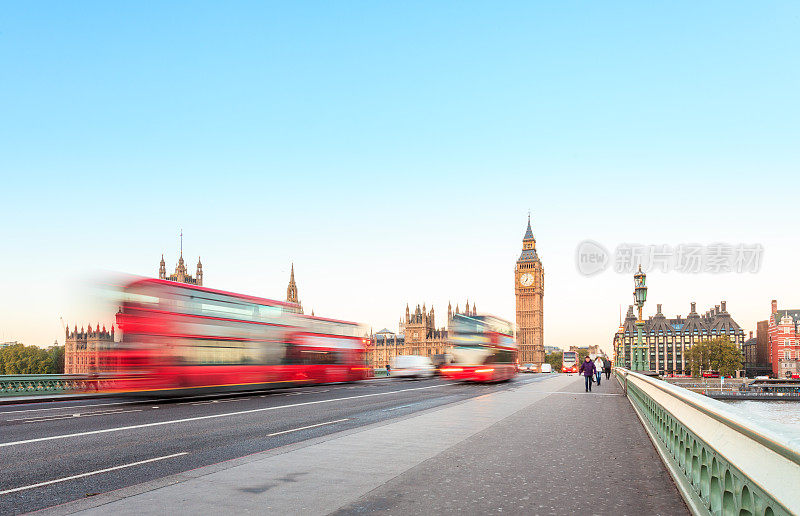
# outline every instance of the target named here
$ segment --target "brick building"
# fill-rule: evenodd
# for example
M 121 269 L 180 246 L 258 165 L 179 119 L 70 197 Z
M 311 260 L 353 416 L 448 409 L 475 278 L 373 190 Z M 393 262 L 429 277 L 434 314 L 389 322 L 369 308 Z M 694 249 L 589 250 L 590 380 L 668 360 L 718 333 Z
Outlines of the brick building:
M 773 375 L 779 378 L 791 377 L 795 375 L 800 375 L 800 337 L 798 333 L 800 322 L 800 309 L 787 309 L 779 310 L 777 306 L 777 300 L 771 300 L 771 311 L 767 329 Z

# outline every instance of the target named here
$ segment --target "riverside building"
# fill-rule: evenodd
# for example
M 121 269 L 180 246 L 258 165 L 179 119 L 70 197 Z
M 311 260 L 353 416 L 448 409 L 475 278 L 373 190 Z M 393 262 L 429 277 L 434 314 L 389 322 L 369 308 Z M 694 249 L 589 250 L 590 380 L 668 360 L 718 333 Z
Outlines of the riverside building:
M 662 304 L 657 304 L 657 313 L 646 320 L 642 333 L 642 342 L 649 347 L 650 370 L 659 374 L 690 374 L 690 366 L 687 360 L 686 353 L 694 343 L 712 340 L 716 338 L 726 336 L 741 349 L 745 341 L 745 332 L 727 311 L 726 302 L 722 300 L 720 304 L 702 314 L 696 313 L 696 303 L 692 301 L 690 313 L 684 318 L 678 314 L 675 318 L 667 318 L 662 312 Z M 627 368 L 631 368 L 631 345 L 635 345 L 637 341 L 636 316 L 631 305 L 625 318 L 613 338 L 615 355 L 617 362 Z

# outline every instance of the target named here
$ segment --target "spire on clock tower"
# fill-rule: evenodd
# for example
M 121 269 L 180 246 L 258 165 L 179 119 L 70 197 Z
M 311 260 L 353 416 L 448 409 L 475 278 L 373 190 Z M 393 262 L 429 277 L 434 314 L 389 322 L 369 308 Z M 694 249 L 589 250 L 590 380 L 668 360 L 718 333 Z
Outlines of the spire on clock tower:
M 539 258 L 536 249 L 536 241 L 532 231 L 530 216 L 529 213 L 527 227 L 523 239 L 523 247 L 522 252 L 518 260 L 518 263 L 523 262 L 538 262 Z

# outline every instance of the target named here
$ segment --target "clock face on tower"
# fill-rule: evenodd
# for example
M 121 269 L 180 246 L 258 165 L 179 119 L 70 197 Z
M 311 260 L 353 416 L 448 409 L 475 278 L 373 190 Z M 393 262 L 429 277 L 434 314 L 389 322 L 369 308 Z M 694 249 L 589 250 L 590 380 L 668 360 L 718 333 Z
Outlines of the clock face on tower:
M 521 275 L 519 280 L 521 285 L 527 287 L 533 284 L 534 280 L 534 279 L 533 275 L 529 273 L 524 273 L 526 274 Z

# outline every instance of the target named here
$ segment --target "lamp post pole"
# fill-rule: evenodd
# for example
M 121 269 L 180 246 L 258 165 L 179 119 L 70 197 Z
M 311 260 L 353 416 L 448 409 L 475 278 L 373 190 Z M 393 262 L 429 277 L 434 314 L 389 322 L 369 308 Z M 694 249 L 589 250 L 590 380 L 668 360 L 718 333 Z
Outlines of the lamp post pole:
M 634 301 L 638 309 L 638 318 L 635 324 L 637 332 L 637 343 L 632 358 L 632 370 L 637 371 L 649 371 L 649 350 L 647 346 L 643 344 L 643 338 L 642 333 L 645 324 L 642 317 L 642 309 L 647 297 L 646 275 L 642 270 L 641 265 L 639 265 L 638 271 L 634 276 L 634 282 L 635 286 L 634 293 Z

